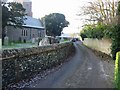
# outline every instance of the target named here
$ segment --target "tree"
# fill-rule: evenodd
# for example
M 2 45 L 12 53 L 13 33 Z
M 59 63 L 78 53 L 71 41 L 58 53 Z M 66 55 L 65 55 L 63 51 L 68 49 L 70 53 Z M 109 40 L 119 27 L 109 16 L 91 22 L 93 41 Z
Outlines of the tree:
M 5 31 L 5 27 L 9 25 L 13 25 L 15 27 L 21 27 L 24 23 L 24 19 L 27 19 L 23 16 L 27 15 L 25 14 L 25 10 L 22 5 L 23 4 L 12 2 L 10 3 L 2 3 L 2 44 L 4 44 Z
M 105 23 L 106 24 L 111 22 L 116 15 L 117 4 L 116 4 L 115 0 L 97 0 L 93 2 L 89 2 L 89 5 L 87 6 L 82 7 L 82 12 L 81 12 L 77 15 L 88 15 L 89 17 L 89 18 L 85 20 L 88 21 L 96 21 L 101 23 Z
M 81 33 L 80 35 L 83 41 L 84 41 L 84 38 L 88 38 L 87 37 L 85 33 Z
M 118 13 L 117 11 L 118 19 L 118 24 L 120 24 L 120 0 L 118 3 Z
M 0 14 L 0 31 L 1 29 L 0 34 L 0 41 L 2 38 L 2 14 Z M 2 13 L 2 5 L 1 7 L 2 2 L 0 0 L 0 13 Z
M 107 28 L 107 25 L 101 24 L 97 24 L 95 25 L 88 25 L 84 26 L 83 30 L 81 32 L 81 37 L 86 36 L 88 38 L 94 38 L 101 39 L 105 36 L 105 32 Z
M 59 13 L 51 13 L 53 14 L 46 15 L 46 16 L 41 19 L 44 20 L 45 20 L 46 30 L 46 34 L 50 36 L 55 36 L 53 37 L 57 36 L 60 36 L 63 29 L 63 28 L 68 26 L 69 22 L 67 21 L 66 20 L 64 15 Z

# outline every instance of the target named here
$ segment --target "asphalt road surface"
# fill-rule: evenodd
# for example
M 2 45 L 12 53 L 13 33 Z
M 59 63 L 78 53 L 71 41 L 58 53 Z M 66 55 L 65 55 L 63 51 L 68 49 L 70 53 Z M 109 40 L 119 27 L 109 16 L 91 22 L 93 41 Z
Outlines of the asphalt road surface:
M 70 60 L 62 65 L 60 68 L 49 74 L 45 77 L 39 80 L 39 79 L 36 80 L 28 86 L 26 87 L 33 88 L 113 88 L 113 84 L 112 80 L 113 74 L 112 75 L 106 74 L 107 72 L 105 70 L 103 62 L 96 56 L 95 55 L 91 50 L 87 48 L 79 42 L 75 42 L 77 43 L 74 43 L 76 50 L 76 52 L 74 56 L 68 59 L 70 59 Z M 113 72 L 114 66 L 113 64 L 112 67 L 108 69 L 111 72 Z

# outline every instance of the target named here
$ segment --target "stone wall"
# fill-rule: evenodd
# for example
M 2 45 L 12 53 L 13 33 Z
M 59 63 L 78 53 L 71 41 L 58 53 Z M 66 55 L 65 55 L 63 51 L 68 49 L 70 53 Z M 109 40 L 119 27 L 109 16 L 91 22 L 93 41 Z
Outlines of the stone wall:
M 85 38 L 85 40 L 83 42 L 85 45 L 93 49 L 100 51 L 109 55 L 111 55 L 111 50 L 110 47 L 111 49 L 111 44 L 112 44 L 110 40 L 106 39 L 99 40 L 97 39 Z
M 54 66 L 58 65 L 63 62 L 64 62 L 64 60 L 74 53 L 75 50 L 72 42 L 66 42 L 68 43 L 56 44 L 47 46 L 37 47 L 30 48 L 18 49 L 4 50 L 2 53 L 2 83 L 3 87 L 4 87 L 11 83 L 15 83 L 24 79 L 28 79 L 29 78 L 36 73 L 39 73 L 44 70 L 47 69 L 53 68 Z

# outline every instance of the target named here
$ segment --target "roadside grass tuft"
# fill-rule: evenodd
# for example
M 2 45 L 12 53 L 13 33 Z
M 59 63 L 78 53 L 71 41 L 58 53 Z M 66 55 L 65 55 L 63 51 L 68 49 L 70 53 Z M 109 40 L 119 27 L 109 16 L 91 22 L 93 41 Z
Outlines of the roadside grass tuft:
M 117 90 L 120 90 L 120 50 L 116 55 L 115 68 L 115 77 L 114 75 L 115 83 L 115 88 L 116 86 Z

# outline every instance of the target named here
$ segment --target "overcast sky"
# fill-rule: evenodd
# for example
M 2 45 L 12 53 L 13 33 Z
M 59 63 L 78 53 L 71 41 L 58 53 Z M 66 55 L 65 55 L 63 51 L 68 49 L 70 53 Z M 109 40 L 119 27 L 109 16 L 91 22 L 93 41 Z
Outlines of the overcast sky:
M 80 7 L 85 5 L 89 0 L 31 0 L 32 2 L 32 7 L 33 17 L 38 18 L 40 18 L 51 13 L 61 13 L 65 15 L 67 21 L 71 22 L 70 23 L 69 27 L 66 28 L 62 31 L 65 33 L 76 33 L 80 32 L 79 30 L 80 28 L 83 24 L 81 20 L 77 20 L 82 18 L 79 17 L 75 15 L 80 11 Z M 7 0 L 10 1 L 14 1 L 12 0 Z

